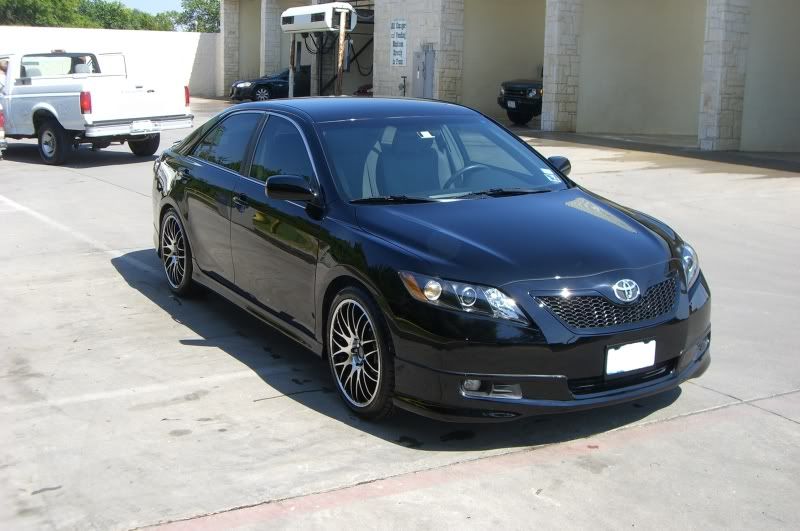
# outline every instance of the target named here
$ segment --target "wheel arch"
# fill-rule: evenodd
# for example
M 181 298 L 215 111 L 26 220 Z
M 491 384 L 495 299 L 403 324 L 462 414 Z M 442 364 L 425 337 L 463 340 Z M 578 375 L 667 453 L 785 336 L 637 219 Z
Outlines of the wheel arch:
M 171 200 L 165 198 L 159 208 L 158 221 L 158 244 L 157 253 L 160 258 L 161 256 L 161 235 L 163 220 L 166 213 L 170 209 L 175 211 L 183 227 L 189 247 L 193 248 L 190 234 L 183 214 L 177 204 Z
M 38 136 L 39 129 L 44 122 L 48 120 L 53 119 L 60 123 L 57 111 L 52 105 L 45 103 L 40 103 L 33 107 L 32 119 L 34 131 L 34 134 Z
M 359 278 L 349 270 L 339 272 L 329 281 L 323 293 L 318 311 L 319 319 L 318 333 L 323 347 L 321 354 L 323 358 L 327 356 L 327 325 L 333 300 L 338 293 L 348 287 L 354 287 L 360 289 L 370 296 L 382 314 L 374 317 L 381 320 L 381 324 L 386 332 L 386 340 L 388 344 L 390 353 L 394 356 L 394 348 L 387 313 L 388 309 L 379 296 L 376 289 L 367 282 Z

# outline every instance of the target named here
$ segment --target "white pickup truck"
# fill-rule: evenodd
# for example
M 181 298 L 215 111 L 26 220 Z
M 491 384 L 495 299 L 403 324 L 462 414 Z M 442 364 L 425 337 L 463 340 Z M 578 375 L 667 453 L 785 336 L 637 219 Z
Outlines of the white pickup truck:
M 193 118 L 189 108 L 189 87 L 160 85 L 130 80 L 127 73 L 124 56 L 118 54 L 68 53 L 61 50 L 47 53 L 0 54 L 0 67 L 5 61 L 6 73 L 0 72 L 0 104 L 5 111 L 5 136 L 10 139 L 37 138 L 41 159 L 48 164 L 62 164 L 73 149 L 80 144 L 91 144 L 94 149 L 106 147 L 114 142 L 127 143 L 133 154 L 139 156 L 151 156 L 158 150 L 161 130 L 192 127 Z

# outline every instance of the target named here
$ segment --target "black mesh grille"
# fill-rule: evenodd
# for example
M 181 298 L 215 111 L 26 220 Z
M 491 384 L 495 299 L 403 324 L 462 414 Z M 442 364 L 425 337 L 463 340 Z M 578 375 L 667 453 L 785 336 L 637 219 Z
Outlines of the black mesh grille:
M 603 376 L 568 380 L 568 386 L 573 395 L 582 395 L 610 391 L 620 389 L 626 387 L 640 384 L 663 377 L 671 373 L 675 369 L 678 358 L 672 358 L 672 359 L 662 362 L 647 370 L 628 376 L 609 379 Z
M 565 298 L 560 296 L 541 296 L 537 297 L 554 315 L 571 327 L 578 329 L 603 328 L 630 324 L 653 319 L 664 315 L 671 311 L 677 299 L 676 280 L 674 276 L 664 281 L 650 287 L 637 303 L 629 304 L 616 304 L 602 296 L 574 296 Z

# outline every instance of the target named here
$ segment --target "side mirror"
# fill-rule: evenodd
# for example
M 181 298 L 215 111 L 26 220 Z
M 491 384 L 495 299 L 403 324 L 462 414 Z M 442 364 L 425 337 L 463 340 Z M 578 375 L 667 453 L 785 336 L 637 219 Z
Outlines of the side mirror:
M 267 197 L 272 199 L 292 201 L 312 201 L 317 198 L 317 194 L 313 191 L 304 177 L 292 175 L 276 175 L 268 178 L 265 189 Z
M 558 156 L 553 156 L 548 158 L 549 162 L 559 170 L 562 174 L 566 176 L 570 173 L 571 169 L 571 165 L 570 161 L 566 157 Z

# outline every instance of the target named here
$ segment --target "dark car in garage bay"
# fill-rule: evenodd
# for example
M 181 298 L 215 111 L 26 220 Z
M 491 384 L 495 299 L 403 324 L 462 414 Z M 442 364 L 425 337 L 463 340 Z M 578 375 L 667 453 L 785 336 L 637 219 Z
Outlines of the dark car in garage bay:
M 710 362 L 710 291 L 694 249 L 666 224 L 650 216 L 598 196 L 569 179 L 570 162 L 562 157 L 545 158 L 526 143 L 485 116 L 462 106 L 440 102 L 381 98 L 306 98 L 232 106 L 168 150 L 156 161 L 153 188 L 154 238 L 169 288 L 180 296 L 191 292 L 195 282 L 209 287 L 324 358 L 340 397 L 353 412 L 368 419 L 385 418 L 397 407 L 445 420 L 500 420 L 535 414 L 585 409 L 635 400 L 671 389 L 704 373 Z
M 231 86 L 229 96 L 233 101 L 240 100 L 265 101 L 272 99 L 287 98 L 289 94 L 289 69 L 280 72 L 255 79 L 235 81 Z M 310 66 L 306 65 L 297 68 L 295 78 L 294 96 L 301 97 L 310 95 Z
M 498 104 L 505 110 L 510 121 L 517 125 L 527 125 L 533 118 L 541 115 L 542 109 L 543 84 L 541 80 L 518 79 L 502 82 L 497 100 Z

